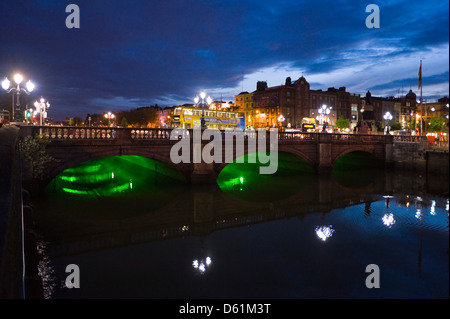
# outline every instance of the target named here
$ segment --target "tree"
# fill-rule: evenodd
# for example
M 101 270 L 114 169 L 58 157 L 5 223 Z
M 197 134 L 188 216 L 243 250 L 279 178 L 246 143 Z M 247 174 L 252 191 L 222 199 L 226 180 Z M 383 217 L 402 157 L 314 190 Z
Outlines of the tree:
M 439 132 L 443 130 L 445 126 L 446 120 L 445 118 L 441 117 L 433 117 L 430 119 L 430 123 L 427 129 L 430 132 Z
M 120 123 L 120 126 L 125 127 L 129 126 L 128 125 L 128 123 L 126 117 L 123 117 Z
M 402 127 L 401 123 L 397 122 L 393 122 L 391 126 L 390 124 L 390 130 L 392 131 L 401 130 L 402 128 Z
M 47 167 L 51 162 L 56 160 L 54 158 L 47 154 L 46 149 L 47 144 L 50 142 L 44 135 L 40 135 L 33 137 L 25 137 L 22 141 L 21 147 L 23 156 L 24 166 L 28 167 L 31 171 L 32 177 L 33 179 L 42 180 L 45 176 L 46 171 Z
M 350 127 L 350 121 L 351 120 L 341 117 L 336 121 L 335 126 L 338 127 L 340 129 L 346 129 Z

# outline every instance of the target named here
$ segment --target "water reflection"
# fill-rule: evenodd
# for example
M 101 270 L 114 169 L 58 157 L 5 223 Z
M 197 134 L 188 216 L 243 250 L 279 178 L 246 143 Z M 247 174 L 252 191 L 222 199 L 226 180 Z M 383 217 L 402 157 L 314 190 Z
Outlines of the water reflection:
M 351 183 L 342 184 L 335 177 L 319 176 L 293 170 L 280 171 L 280 175 L 260 180 L 243 170 L 231 169 L 224 178 L 225 185 L 191 186 L 175 183 L 170 175 L 153 175 L 138 169 L 139 174 L 121 176 L 121 167 L 103 173 L 104 164 L 98 164 L 90 174 L 98 174 L 96 181 L 87 188 L 74 173 L 62 175 L 77 190 L 96 191 L 94 196 L 70 193 L 49 187 L 47 197 L 36 205 L 38 231 L 46 243 L 41 264 L 48 288 L 48 297 L 59 298 L 109 297 L 192 298 L 243 298 L 354 297 L 369 296 L 362 282 L 356 281 L 354 274 L 363 271 L 366 265 L 373 262 L 385 266 L 384 278 L 406 291 L 385 291 L 382 297 L 429 296 L 429 292 L 440 290 L 440 296 L 448 294 L 448 246 L 448 198 L 427 193 L 424 180 L 417 177 L 380 172 L 364 176 L 364 184 L 358 187 Z M 69 291 L 54 284 L 65 278 L 64 266 L 70 263 L 78 264 L 85 275 L 83 291 Z M 118 196 L 106 196 L 113 180 L 128 184 L 129 188 Z M 274 264 L 281 259 L 285 261 L 282 273 L 273 271 Z M 417 268 L 422 276 L 427 272 L 429 282 L 417 282 Z M 121 290 L 98 288 L 110 286 L 111 278 Z M 341 275 L 335 278 L 326 277 L 331 268 Z M 412 266 L 408 263 L 412 255 L 418 263 Z M 82 169 L 80 179 L 88 178 Z M 153 289 L 139 289 L 142 285 Z
M 212 260 L 209 256 L 204 259 L 199 259 L 201 260 L 195 259 L 192 263 L 192 267 L 197 270 L 202 274 L 206 271 L 207 267 L 211 266 Z
M 323 241 L 325 241 L 332 236 L 335 231 L 332 227 L 332 225 L 328 226 L 319 226 L 315 228 L 316 235 Z
M 296 194 L 303 188 L 310 184 L 314 174 L 314 170 L 306 161 L 299 157 L 288 153 L 279 152 L 278 157 L 279 165 L 276 173 L 271 175 L 261 175 L 259 172 L 260 163 L 249 163 L 249 158 L 252 154 L 244 156 L 243 163 L 237 163 L 240 159 L 236 159 L 235 162 L 228 165 L 223 169 L 217 179 L 217 183 L 222 191 L 226 192 L 230 196 L 237 199 L 253 202 L 268 202 L 285 199 Z

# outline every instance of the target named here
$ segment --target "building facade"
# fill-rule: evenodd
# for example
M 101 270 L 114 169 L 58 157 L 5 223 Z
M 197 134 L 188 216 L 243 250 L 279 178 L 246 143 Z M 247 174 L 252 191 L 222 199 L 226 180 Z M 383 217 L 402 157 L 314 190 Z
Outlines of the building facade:
M 338 89 L 330 88 L 326 91 L 320 90 L 311 90 L 310 85 L 306 79 L 302 76 L 297 81 L 293 82 L 290 77 L 287 78 L 284 85 L 268 87 L 267 82 L 261 81 L 257 83 L 257 89 L 253 93 L 255 127 L 274 127 L 293 128 L 300 129 L 304 119 L 316 118 L 317 122 L 325 122 L 332 127 L 340 117 L 351 120 L 351 126 L 355 126 L 358 121 L 358 111 L 361 107 L 361 98 L 359 94 L 352 94 L 346 91 L 345 86 Z M 324 107 L 329 110 L 328 114 L 321 116 L 319 109 Z
M 243 113 L 245 118 L 245 124 L 247 128 L 253 128 L 254 126 L 254 114 L 255 116 L 253 105 L 253 93 L 243 92 L 242 92 L 235 96 L 235 100 L 234 104 L 236 108 L 237 111 Z

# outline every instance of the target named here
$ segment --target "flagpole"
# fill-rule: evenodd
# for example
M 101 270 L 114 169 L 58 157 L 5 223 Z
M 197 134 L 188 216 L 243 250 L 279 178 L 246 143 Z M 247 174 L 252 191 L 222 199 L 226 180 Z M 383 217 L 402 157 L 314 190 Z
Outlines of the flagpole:
M 422 137 L 423 133 L 423 103 L 422 86 L 422 60 L 420 60 L 420 68 L 419 77 L 420 93 L 420 97 L 421 115 L 420 130 L 420 134 Z

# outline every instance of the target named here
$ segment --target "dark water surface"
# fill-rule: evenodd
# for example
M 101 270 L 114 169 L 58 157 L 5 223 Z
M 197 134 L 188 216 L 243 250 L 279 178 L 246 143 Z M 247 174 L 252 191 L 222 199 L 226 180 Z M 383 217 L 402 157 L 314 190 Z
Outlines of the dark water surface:
M 34 204 L 38 232 L 41 237 L 39 248 L 41 259 L 39 267 L 47 298 L 286 298 L 449 298 L 449 219 L 448 180 L 423 176 L 417 173 L 386 172 L 377 168 L 378 164 L 358 153 L 337 162 L 332 176 L 317 176 L 307 164 L 297 157 L 281 153 L 278 174 L 271 176 L 259 175 L 256 164 L 230 164 L 219 174 L 217 186 L 190 186 L 184 183 L 182 176 L 168 166 L 145 158 L 133 156 L 113 157 L 89 162 L 64 172 L 48 185 L 45 198 Z M 77 264 L 80 270 L 80 289 L 69 289 L 63 284 L 68 274 L 65 270 L 68 264 Z M 380 272 L 380 288 L 366 288 L 366 279 L 371 273 L 365 271 L 369 264 L 377 264 Z

